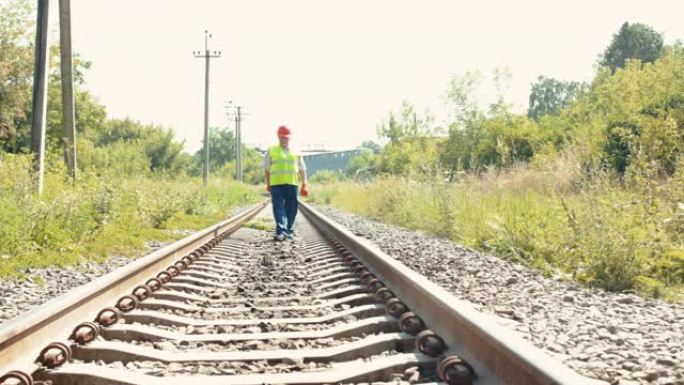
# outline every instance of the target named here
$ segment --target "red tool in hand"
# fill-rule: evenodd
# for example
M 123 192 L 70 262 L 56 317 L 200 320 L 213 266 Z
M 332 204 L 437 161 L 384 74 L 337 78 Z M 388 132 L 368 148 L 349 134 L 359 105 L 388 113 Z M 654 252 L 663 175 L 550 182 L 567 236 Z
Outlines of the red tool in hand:
M 308 196 L 308 192 L 307 185 L 303 183 L 300 189 L 300 194 L 302 197 L 306 197 Z

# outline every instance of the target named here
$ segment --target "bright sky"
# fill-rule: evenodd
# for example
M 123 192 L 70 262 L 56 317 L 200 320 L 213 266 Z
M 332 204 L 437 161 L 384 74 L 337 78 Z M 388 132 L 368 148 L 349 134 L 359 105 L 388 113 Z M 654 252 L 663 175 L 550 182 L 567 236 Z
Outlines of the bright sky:
M 321 144 L 333 149 L 353 148 L 365 140 L 376 139 L 376 125 L 406 99 L 420 110 L 431 109 L 440 123 L 444 115 L 444 96 L 450 76 L 476 69 L 488 74 L 495 68 L 507 67 L 512 74 L 510 98 L 521 111 L 526 108 L 530 85 L 540 74 L 566 80 L 590 80 L 598 57 L 623 22 L 642 22 L 665 34 L 667 44 L 684 37 L 684 3 L 677 1 L 518 0 L 514 1 L 362 0 L 329 1 L 257 0 L 228 1 L 224 0 L 72 0 L 73 49 L 94 64 L 86 77 L 90 89 L 107 108 L 110 116 L 131 118 L 172 128 L 191 152 L 201 147 L 204 103 L 204 60 L 193 58 L 193 51 L 203 50 L 205 28 L 213 34 L 209 49 L 222 51 L 222 57 L 211 62 L 210 125 L 223 126 L 230 124 L 223 106 L 231 99 L 244 107 L 243 136 L 246 143 L 265 145 L 275 142 L 275 128 L 284 123 L 293 130 L 293 141 L 301 146 Z M 56 24 L 57 12 L 51 12 L 51 21 Z

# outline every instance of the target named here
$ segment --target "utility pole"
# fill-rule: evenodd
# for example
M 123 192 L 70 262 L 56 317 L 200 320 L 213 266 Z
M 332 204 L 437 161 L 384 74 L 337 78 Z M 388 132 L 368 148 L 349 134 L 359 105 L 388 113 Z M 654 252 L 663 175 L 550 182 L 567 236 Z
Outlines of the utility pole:
M 237 179 L 239 182 L 243 182 L 243 176 L 242 172 L 243 172 L 242 162 L 241 129 L 241 106 L 236 106 L 237 112 L 235 119 L 236 119 L 236 144 L 237 148 L 236 155 Z
M 230 109 L 235 108 L 236 112 L 234 119 L 235 129 L 235 137 L 236 143 L 235 145 L 236 163 L 235 177 L 237 181 L 243 181 L 243 166 L 242 157 L 241 122 L 243 118 L 243 115 L 249 115 L 249 113 L 245 114 L 242 113 L 242 106 L 233 105 L 233 101 L 231 99 L 224 107 L 228 112 L 227 114 L 229 119 L 231 116 Z
M 64 159 L 71 177 L 75 181 L 77 177 L 77 162 L 75 121 L 74 94 L 72 67 L 71 23 L 70 0 L 59 0 L 60 19 L 60 39 L 61 71 L 62 101 L 62 127 L 64 147 Z
M 34 155 L 33 169 L 38 173 L 37 186 L 37 192 L 42 195 L 44 184 L 45 135 L 46 125 L 47 93 L 47 77 L 48 63 L 47 59 L 48 47 L 48 22 L 49 0 L 38 0 L 35 49 L 34 74 L 32 105 L 32 114 L 31 150 Z
M 208 42 L 212 35 L 205 29 L 205 48 L 204 53 L 197 51 L 193 52 L 195 58 L 205 58 L 205 95 L 204 118 L 204 155 L 203 178 L 203 183 L 206 187 L 208 183 L 209 165 L 209 122 L 208 112 L 209 98 L 209 83 L 210 63 L 210 59 L 220 57 L 221 53 L 220 51 L 216 51 L 210 52 Z

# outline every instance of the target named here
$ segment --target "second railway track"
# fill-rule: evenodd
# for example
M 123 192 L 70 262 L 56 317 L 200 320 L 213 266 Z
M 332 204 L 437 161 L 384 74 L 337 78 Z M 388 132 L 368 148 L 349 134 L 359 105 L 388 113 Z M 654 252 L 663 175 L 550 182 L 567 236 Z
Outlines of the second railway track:
M 306 384 L 383 382 L 473 384 L 598 384 L 549 359 L 530 344 L 500 329 L 491 319 L 470 309 L 466 304 L 303 204 L 295 241 L 274 242 L 269 232 L 239 226 L 264 207 L 263 203 L 248 212 L 172 245 L 131 267 L 85 286 L 81 293 L 56 300 L 31 313 L 0 327 L 0 364 L 3 370 L 0 385 L 46 383 L 55 385 L 258 384 Z M 258 215 L 269 216 L 269 209 Z

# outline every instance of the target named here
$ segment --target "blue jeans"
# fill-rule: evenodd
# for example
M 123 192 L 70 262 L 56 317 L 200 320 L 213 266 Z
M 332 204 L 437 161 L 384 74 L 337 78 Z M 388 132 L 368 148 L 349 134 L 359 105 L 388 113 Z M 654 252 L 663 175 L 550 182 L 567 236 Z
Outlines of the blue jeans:
M 294 226 L 295 218 L 297 213 L 298 205 L 297 196 L 298 190 L 296 185 L 276 185 L 271 187 L 271 194 L 273 211 L 276 227 L 275 231 L 277 235 L 283 234 L 284 235 L 292 234 Z

